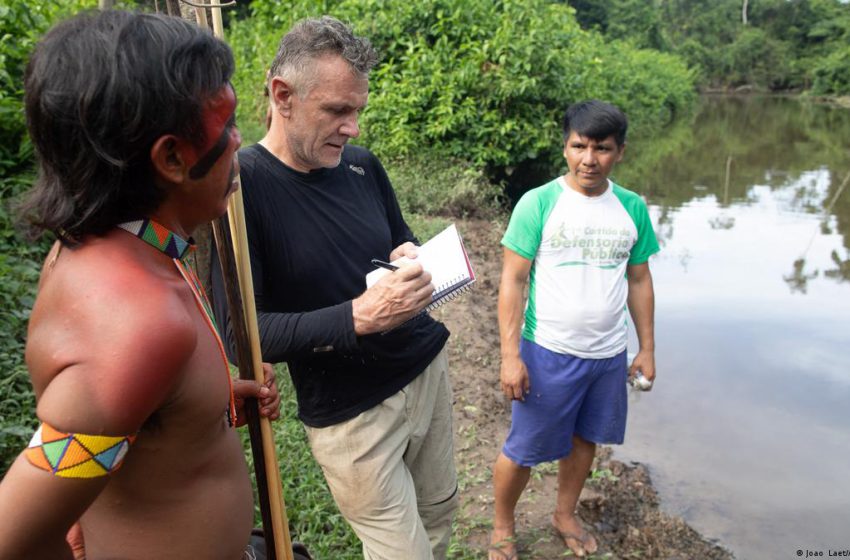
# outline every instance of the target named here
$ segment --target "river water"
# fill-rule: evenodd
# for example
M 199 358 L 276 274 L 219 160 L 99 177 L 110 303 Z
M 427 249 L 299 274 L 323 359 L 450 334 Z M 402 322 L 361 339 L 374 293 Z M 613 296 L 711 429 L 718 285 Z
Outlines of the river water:
M 616 450 L 617 458 L 647 463 L 666 511 L 683 517 L 704 535 L 717 540 L 741 559 L 774 559 L 806 557 L 806 550 L 828 554 L 850 549 L 850 229 L 850 145 L 850 110 L 780 98 L 716 98 L 705 98 L 697 115 L 652 138 L 630 140 L 624 160 L 615 170 L 616 180 L 646 196 L 662 249 L 650 262 L 656 293 L 657 381 L 652 393 L 632 394 L 626 444 Z

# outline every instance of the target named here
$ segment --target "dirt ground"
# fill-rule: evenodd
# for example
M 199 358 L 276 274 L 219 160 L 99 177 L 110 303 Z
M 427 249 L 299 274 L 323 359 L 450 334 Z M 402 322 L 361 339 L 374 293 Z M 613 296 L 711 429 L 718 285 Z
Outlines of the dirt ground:
M 458 220 L 457 224 L 469 252 L 477 277 L 475 288 L 433 314 L 453 332 L 448 346 L 455 401 L 456 457 L 461 485 L 460 535 L 470 544 L 480 549 L 485 558 L 493 511 L 491 468 L 504 440 L 510 420 L 510 406 L 499 390 L 499 340 L 496 306 L 501 260 L 500 237 L 505 224 L 483 220 Z M 662 513 L 646 466 L 637 463 L 627 464 L 610 459 L 610 448 L 600 448 L 592 475 L 579 502 L 579 513 L 587 528 L 595 533 L 600 546 L 593 558 L 692 559 L 731 559 L 732 555 L 716 543 L 709 542 L 682 520 Z M 557 467 L 553 462 L 536 468 L 517 509 L 517 546 L 522 559 L 554 559 L 564 557 L 567 550 L 551 529 L 549 521 L 554 505 Z

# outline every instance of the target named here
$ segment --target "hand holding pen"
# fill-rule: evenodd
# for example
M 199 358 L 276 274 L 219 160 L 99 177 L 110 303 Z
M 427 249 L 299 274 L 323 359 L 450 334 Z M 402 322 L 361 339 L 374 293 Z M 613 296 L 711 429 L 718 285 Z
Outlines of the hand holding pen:
M 360 335 L 387 331 L 410 319 L 431 303 L 433 290 L 430 273 L 426 272 L 418 262 L 413 261 L 400 266 L 375 258 L 371 264 L 390 270 L 392 274 L 387 274 L 370 287 L 360 296 L 352 301 L 352 311 L 355 334 Z

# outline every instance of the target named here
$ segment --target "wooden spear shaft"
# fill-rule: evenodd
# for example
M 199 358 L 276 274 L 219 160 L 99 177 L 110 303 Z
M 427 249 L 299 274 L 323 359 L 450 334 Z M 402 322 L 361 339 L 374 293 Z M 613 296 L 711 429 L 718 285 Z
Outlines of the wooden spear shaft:
M 251 406 L 255 410 L 253 432 L 259 424 L 260 446 L 256 445 L 252 436 L 252 450 L 254 454 L 261 513 L 264 508 L 268 510 L 263 516 L 264 530 L 267 541 L 267 553 L 269 560 L 293 560 L 291 542 L 271 422 L 258 414 L 256 399 Z M 239 316 L 234 315 L 234 307 L 231 305 L 231 323 L 235 326 L 238 321 L 247 329 L 247 338 L 242 339 L 250 350 L 250 363 L 254 379 L 259 383 L 264 383 L 259 333 L 254 295 L 241 186 L 241 180 L 237 177 L 238 189 L 229 199 L 227 216 L 230 234 L 243 314 Z M 224 40 L 221 7 L 212 7 L 214 33 L 219 39 Z M 222 273 L 225 284 L 232 281 L 233 276 Z M 227 245 L 221 235 L 220 243 L 216 243 L 220 250 Z M 219 0 L 212 0 L 212 4 L 219 4 Z M 257 463 L 262 463 L 262 469 L 256 467 Z M 244 367 L 240 362 L 240 372 Z M 261 484 L 261 479 L 265 479 L 265 484 Z M 264 486 L 265 492 L 259 489 Z
M 213 222 L 212 227 L 222 272 L 234 339 L 236 340 L 237 361 L 240 379 L 255 380 L 250 338 L 248 332 L 238 281 L 239 276 L 230 234 L 228 217 L 224 215 Z M 269 480 L 274 478 L 267 470 L 266 452 L 257 399 L 248 399 L 243 408 L 249 432 L 260 509 L 267 551 L 267 557 L 271 560 L 287 557 L 277 555 L 277 544 L 280 540 L 275 529 L 269 487 Z M 270 453 L 275 454 L 273 446 Z
M 263 376 L 259 334 L 249 256 L 243 201 L 240 182 L 240 189 L 233 194 L 228 204 L 227 218 L 229 222 L 233 249 L 244 312 L 244 320 L 247 328 L 249 345 L 255 377 L 259 383 L 263 382 Z M 281 560 L 292 560 L 292 549 L 278 464 L 271 424 L 267 418 L 261 418 L 259 423 L 262 437 L 262 445 L 267 481 L 267 489 L 270 508 L 272 529 L 277 558 Z
M 211 223 L 223 278 L 223 282 L 230 314 L 236 320 L 231 320 L 231 327 L 236 341 L 237 361 L 240 379 L 254 380 L 253 364 L 238 284 L 232 280 L 238 278 L 235 259 L 230 244 L 229 226 L 227 216 L 223 215 Z M 243 410 L 249 431 L 261 512 L 263 527 L 270 532 L 272 527 L 265 468 L 259 418 L 259 408 L 255 398 L 244 404 Z M 266 539 L 268 544 L 273 537 L 272 535 Z

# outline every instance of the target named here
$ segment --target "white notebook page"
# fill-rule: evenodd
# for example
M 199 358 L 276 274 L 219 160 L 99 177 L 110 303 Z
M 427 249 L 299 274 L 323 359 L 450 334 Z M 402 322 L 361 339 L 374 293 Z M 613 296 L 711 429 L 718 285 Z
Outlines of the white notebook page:
M 435 287 L 437 293 L 453 286 L 466 284 L 474 280 L 474 274 L 469 263 L 455 224 L 452 224 L 418 248 L 417 262 L 432 275 L 432 283 Z M 366 275 L 367 288 L 371 286 L 391 271 L 379 268 Z M 403 257 L 391 263 L 398 266 L 415 260 Z

